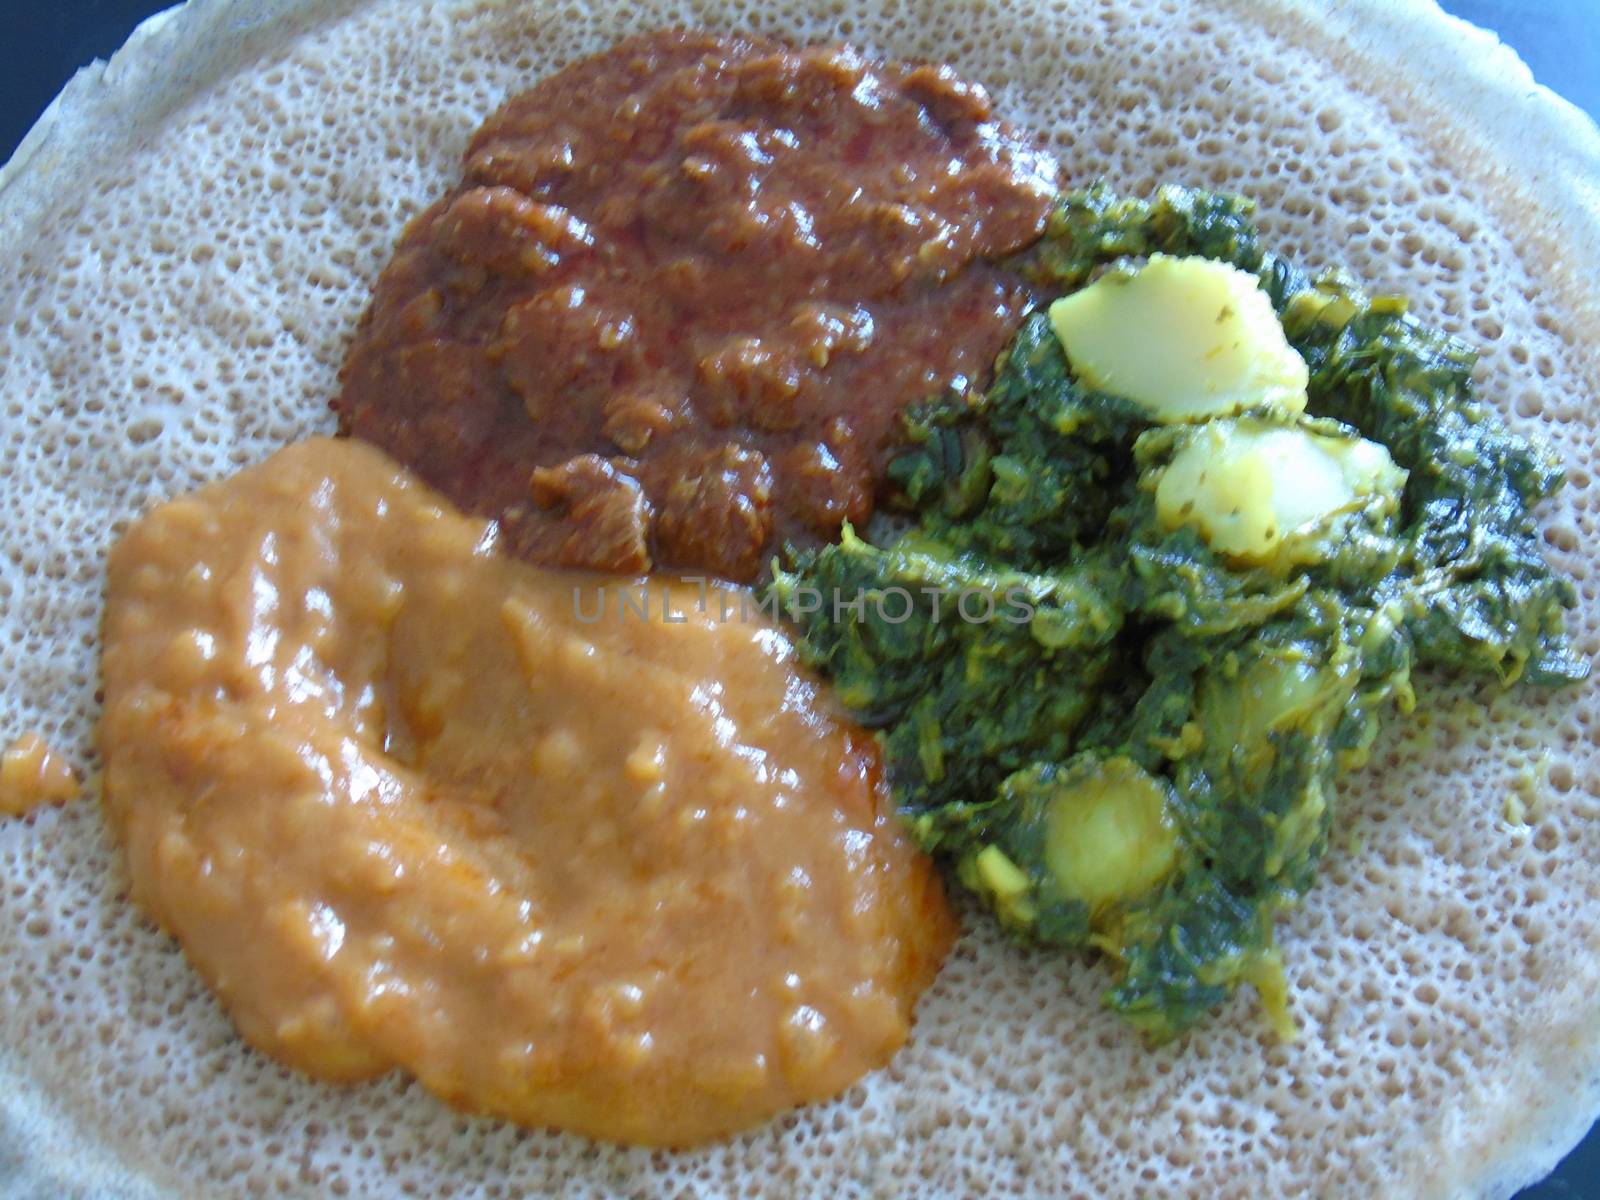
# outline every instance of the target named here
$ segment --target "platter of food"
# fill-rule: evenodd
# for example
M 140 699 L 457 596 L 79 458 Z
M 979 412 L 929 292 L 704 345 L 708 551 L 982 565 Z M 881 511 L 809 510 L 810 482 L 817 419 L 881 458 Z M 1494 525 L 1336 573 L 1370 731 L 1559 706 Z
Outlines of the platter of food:
M 1507 1195 L 1550 1169 L 1600 1109 L 1594 462 L 1600 135 L 1495 43 L 1423 2 L 691 7 L 196 0 L 146 23 L 110 63 L 75 78 L 0 173 L 0 387 L 9 457 L 0 583 L 7 749 L 0 779 L 0 1195 Z

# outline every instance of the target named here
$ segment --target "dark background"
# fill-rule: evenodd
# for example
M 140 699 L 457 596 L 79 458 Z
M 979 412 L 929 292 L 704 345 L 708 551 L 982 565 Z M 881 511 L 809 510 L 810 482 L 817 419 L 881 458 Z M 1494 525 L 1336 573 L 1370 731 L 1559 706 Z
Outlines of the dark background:
M 7 158 L 50 100 L 78 67 L 117 49 L 140 20 L 167 5 L 159 0 L 9 0 L 5 17 L 5 40 L 0 43 L 0 159 Z M 1440 0 L 1446 10 L 1495 31 L 1529 63 L 1537 79 L 1600 118 L 1600 0 Z M 1518 1200 L 1600 1200 L 1600 1130 L 1598 1126 L 1549 1179 L 1523 1192 Z

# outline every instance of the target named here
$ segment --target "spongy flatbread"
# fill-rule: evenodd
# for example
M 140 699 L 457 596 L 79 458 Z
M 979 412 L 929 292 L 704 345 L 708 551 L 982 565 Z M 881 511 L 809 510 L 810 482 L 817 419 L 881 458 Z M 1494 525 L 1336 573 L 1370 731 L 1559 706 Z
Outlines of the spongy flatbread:
M 452 183 L 469 130 L 508 93 L 625 33 L 674 24 L 852 41 L 891 55 L 939 58 L 990 84 L 1009 117 L 1051 136 L 1074 180 L 1103 174 L 1128 193 L 1168 180 L 1235 187 L 1258 197 L 1269 238 L 1310 265 L 1341 263 L 1482 347 L 1485 394 L 1564 454 L 1574 485 L 1545 514 L 1550 555 L 1582 583 L 1577 645 L 1593 657 L 1600 639 L 1595 393 L 1600 389 L 1600 134 L 1573 109 L 1538 89 L 1511 53 L 1421 0 L 1321 3 L 1143 0 L 564 3 L 200 0 L 145 27 L 110 65 L 77 78 L 0 177 L 0 673 L 6 734 L 34 728 L 89 766 L 104 550 L 139 508 L 333 425 L 326 406 L 347 339 L 404 219 Z M 1325 882 L 1281 930 L 1301 1041 L 1275 1045 L 1248 996 L 1179 1044 L 1149 1052 L 1096 1001 L 1107 980 L 1100 967 L 1010 948 L 974 919 L 900 1057 L 842 1097 L 720 1146 L 681 1155 L 631 1151 L 456 1116 L 400 1077 L 342 1091 L 293 1076 L 244 1048 L 173 944 L 129 909 L 116 852 L 92 801 L 0 826 L 0 1196 L 307 1196 L 1502 1196 L 1550 1167 L 1600 1109 L 1600 688 L 1539 695 L 1425 685 L 1432 723 L 1392 721 L 1372 769 L 1353 779 Z

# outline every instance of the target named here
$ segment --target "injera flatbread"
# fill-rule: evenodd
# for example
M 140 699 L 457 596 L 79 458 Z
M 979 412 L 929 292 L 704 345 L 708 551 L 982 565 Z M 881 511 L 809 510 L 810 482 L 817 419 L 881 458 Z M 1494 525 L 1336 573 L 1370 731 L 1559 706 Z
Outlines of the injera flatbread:
M 1422 1 L 918 0 L 357 3 L 353 0 L 198 0 L 145 26 L 118 57 L 76 78 L 0 178 L 0 628 L 1 730 L 36 729 L 89 768 L 104 550 L 139 509 L 334 424 L 327 408 L 346 341 L 404 220 L 453 182 L 469 131 L 509 92 L 622 34 L 673 24 L 852 41 L 889 55 L 939 58 L 990 84 L 1007 115 L 1050 136 L 1077 182 L 1102 174 L 1130 194 L 1169 180 L 1237 188 L 1257 197 L 1269 240 L 1311 266 L 1340 262 L 1483 349 L 1483 390 L 1519 427 L 1552 439 L 1574 483 L 1544 514 L 1551 557 L 1581 581 L 1577 645 L 1591 657 L 1599 644 L 1595 394 L 1600 390 L 1600 134 L 1572 108 L 1539 90 L 1512 53 Z M 896 1062 L 843 1096 L 721 1145 L 679 1155 L 628 1150 L 456 1116 L 403 1077 L 343 1090 L 296 1078 L 243 1046 L 179 952 L 125 903 L 121 867 L 93 799 L 0 826 L 0 1196 L 242 1196 L 1502 1196 L 1551 1167 L 1600 1108 L 1600 693 L 1595 684 L 1549 697 L 1434 682 L 1422 688 L 1432 720 L 1390 721 L 1372 768 L 1353 779 L 1323 884 L 1280 928 L 1301 1040 L 1275 1045 L 1249 994 L 1181 1042 L 1151 1052 L 1097 1002 L 1108 976 L 1095 964 L 1012 948 L 974 915 Z

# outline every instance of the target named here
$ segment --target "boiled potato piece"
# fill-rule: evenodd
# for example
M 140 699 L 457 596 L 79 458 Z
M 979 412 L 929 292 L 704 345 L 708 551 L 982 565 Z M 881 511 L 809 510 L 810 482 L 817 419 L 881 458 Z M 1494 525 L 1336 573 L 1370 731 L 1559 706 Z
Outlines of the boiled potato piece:
M 1217 551 L 1247 563 L 1264 563 L 1311 535 L 1332 516 L 1359 507 L 1376 495 L 1398 496 L 1406 477 L 1382 445 L 1356 437 L 1338 437 L 1246 419 L 1215 421 L 1196 429 L 1176 452 L 1158 482 L 1156 493 L 1157 516 L 1168 529 L 1190 524 Z
M 1050 803 L 1045 848 L 1048 867 L 1063 892 L 1094 909 L 1148 892 L 1175 867 L 1179 836 L 1168 808 L 1168 787 L 1126 757 L 1080 761 L 1055 782 L 1056 794 Z
M 1271 736 L 1298 729 L 1320 735 L 1326 731 L 1350 697 L 1356 682 L 1347 662 L 1319 663 L 1309 654 L 1291 647 L 1262 653 L 1235 673 L 1218 669 L 1207 674 L 1201 687 L 1199 708 L 1204 737 L 1213 747 L 1227 747 L 1243 751 L 1247 757 L 1274 753 Z
M 1208 258 L 1155 255 L 1137 270 L 1114 272 L 1051 305 L 1048 315 L 1075 374 L 1090 387 L 1132 400 L 1159 424 L 1236 414 L 1247 408 L 1268 404 L 1296 414 L 1305 408 L 1308 373 L 1305 362 L 1288 343 L 1270 301 L 1254 276 Z
M 1230 759 L 1246 790 L 1263 787 L 1281 748 L 1277 737 L 1297 731 L 1317 741 L 1325 740 L 1350 702 L 1361 677 L 1359 657 L 1347 648 L 1329 653 L 1306 646 L 1287 646 L 1274 649 L 1262 648 L 1258 656 L 1239 664 L 1225 664 L 1207 673 L 1200 690 L 1199 716 L 1211 756 Z M 1270 874 L 1277 874 L 1285 864 L 1302 856 L 1315 841 L 1329 800 L 1322 778 L 1309 778 L 1293 806 L 1279 816 L 1266 849 L 1265 866 Z

